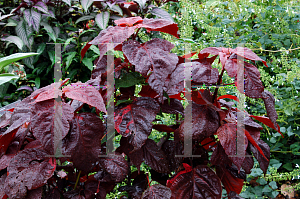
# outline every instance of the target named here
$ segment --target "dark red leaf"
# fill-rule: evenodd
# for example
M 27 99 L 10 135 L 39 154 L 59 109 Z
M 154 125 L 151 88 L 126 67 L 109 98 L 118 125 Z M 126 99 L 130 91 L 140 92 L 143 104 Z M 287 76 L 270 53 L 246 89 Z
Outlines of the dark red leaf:
M 160 124 L 155 124 L 157 125 L 153 125 L 153 129 L 158 130 L 156 131 L 167 132 L 170 133 L 168 132 L 173 132 L 177 129 L 174 129 L 166 125 Z
M 168 100 L 163 101 L 165 102 L 161 105 L 162 112 L 166 113 L 175 114 L 179 114 L 183 115 L 184 109 L 184 108 L 181 102 L 177 99 L 170 99 L 170 103 L 168 103 Z
M 219 99 L 217 100 L 226 98 L 235 100 L 235 101 L 239 102 L 239 98 L 238 100 L 237 96 L 229 95 L 221 95 L 223 96 L 219 96 L 218 98 Z
M 176 98 L 180 100 L 184 100 L 180 97 L 184 89 L 184 65 L 178 64 L 175 69 L 170 76 L 170 78 L 167 78 L 166 83 L 165 81 L 163 89 L 169 96 L 169 98 Z
M 255 147 L 258 151 L 265 159 L 265 161 L 269 161 L 269 157 L 267 158 L 264 154 L 264 153 L 258 144 L 259 143 L 255 143 L 259 141 L 260 140 L 256 141 L 255 141 L 247 130 L 245 130 L 245 132 L 246 136 L 252 145 L 255 146 Z
M 181 124 L 179 128 L 179 134 L 181 139 L 184 140 L 185 133 L 184 132 L 187 131 L 186 133 L 192 133 L 191 137 L 192 136 L 193 140 L 197 140 L 201 141 L 207 137 L 208 137 L 212 135 L 216 132 L 219 127 L 219 118 L 218 113 L 209 107 L 204 105 L 199 105 L 195 103 L 192 103 L 192 122 L 192 126 L 189 126 L 190 130 L 185 130 L 184 127 L 184 123 Z
M 122 19 L 115 20 L 114 23 L 119 26 L 133 26 L 134 24 L 142 22 L 143 20 L 142 18 L 138 16 L 139 17 L 120 18 Z
M 105 105 L 103 101 L 103 99 L 99 92 L 92 86 L 87 84 L 81 83 L 73 83 L 75 84 L 71 84 L 71 86 L 64 87 L 63 90 L 64 94 L 69 98 L 77 100 L 85 103 L 96 108 L 96 109 L 105 113 L 106 113 L 106 110 Z
M 37 99 L 39 100 L 34 102 L 49 100 L 47 99 L 50 99 L 56 98 L 60 95 L 61 97 L 61 92 L 59 91 L 62 86 L 68 81 L 69 81 L 69 78 L 65 79 L 65 80 L 53 83 L 47 86 L 37 90 L 33 92 L 30 96 L 31 99 Z
M 124 53 L 128 59 L 131 64 L 135 65 L 135 70 L 140 73 L 145 77 L 150 69 L 154 70 L 153 71 L 148 80 L 148 82 L 152 89 L 157 93 L 158 93 L 161 98 L 163 97 L 163 90 L 168 91 L 164 87 L 166 81 L 168 77 L 174 70 L 178 61 L 178 57 L 172 53 L 170 55 L 170 50 L 175 46 L 167 41 L 159 38 L 155 38 L 147 42 L 142 45 L 136 41 L 131 40 L 124 42 L 122 48 Z
M 129 152 L 128 156 L 130 159 L 131 163 L 137 167 L 138 171 L 140 171 L 140 166 L 144 160 L 144 153 L 143 148 L 140 148 L 140 149 Z
M 140 97 L 135 100 L 132 104 L 125 106 L 120 106 L 116 108 L 115 115 L 115 127 L 118 133 L 119 133 L 123 136 L 127 137 L 127 136 L 131 135 L 129 142 L 137 149 L 141 148 L 144 143 L 150 134 L 152 129 L 152 123 L 155 119 L 157 113 L 159 112 L 160 108 L 159 104 L 155 100 L 151 98 L 144 97 Z
M 218 69 L 216 68 L 212 68 L 212 66 L 207 62 L 191 62 L 192 64 L 192 76 L 193 82 L 201 84 L 213 84 L 217 83 L 219 75 Z M 188 66 L 189 63 L 186 63 L 184 64 Z
M 277 127 L 277 123 L 276 121 L 278 118 L 277 111 L 276 113 L 275 106 L 275 100 L 274 96 L 268 91 L 266 90 L 261 94 L 263 94 L 263 98 L 262 98 L 264 102 L 266 108 L 267 114 L 269 118 L 274 125 L 274 127 Z M 279 131 L 279 129 L 276 130 Z
M 205 199 L 209 198 L 216 199 L 220 199 L 222 195 L 222 189 L 220 180 L 216 174 L 208 167 L 204 165 L 199 165 L 188 172 L 182 174 L 173 178 L 173 182 L 166 185 L 172 190 L 172 199 Z
M 259 147 L 261 150 L 261 151 L 256 147 L 252 145 L 252 142 L 250 145 L 250 149 L 252 152 L 255 158 L 256 158 L 260 165 L 260 168 L 264 171 L 262 172 L 266 173 L 269 165 L 270 153 L 270 147 L 266 143 L 261 140 L 259 140 L 256 142 Z
M 63 102 L 58 102 L 54 99 L 45 101 L 36 103 L 34 109 L 30 127 L 33 134 L 35 138 L 39 140 L 42 144 L 44 149 L 53 156 L 60 138 L 63 139 L 67 134 L 69 130 L 70 126 L 69 122 L 72 120 L 74 115 L 72 107 L 70 105 Z
M 197 52 L 194 52 L 190 53 L 186 55 L 180 56 L 185 59 L 186 59 L 190 58 L 196 54 L 197 54 Z
M 246 151 L 246 156 L 242 165 L 242 167 L 245 171 L 246 174 L 250 174 L 251 172 L 252 167 L 253 169 L 254 163 L 253 157 L 248 157 L 251 155 L 247 152 Z
M 4 113 L 0 118 L 0 128 L 3 128 L 9 125 L 10 124 L 10 120 L 12 113 L 13 112 L 8 111 L 4 111 Z
M 10 144 L 13 140 L 18 130 L 19 129 L 12 130 L 14 131 L 9 131 L 9 128 L 8 130 L 4 132 L 4 133 L 0 135 L 0 157 L 6 153 L 6 151 Z
M 250 127 L 254 127 L 254 128 L 258 129 L 258 131 L 263 129 L 263 127 L 259 124 L 253 121 L 249 114 L 247 113 L 246 113 L 244 118 L 244 122 L 246 126 Z
M 48 179 L 53 175 L 56 166 L 56 162 L 55 158 L 49 157 L 49 154 L 42 150 L 38 149 L 25 149 L 20 152 L 12 159 L 8 168 L 8 172 L 9 174 L 5 181 L 5 190 L 7 195 L 12 199 L 25 197 L 27 193 L 27 190 L 33 190 L 38 188 L 46 184 Z
M 63 140 L 62 145 L 63 155 L 71 155 L 70 159 L 74 165 L 77 169 L 85 171 L 86 173 L 90 172 L 94 165 L 97 161 L 101 151 L 101 138 L 103 137 L 105 129 L 103 125 L 102 120 L 93 113 L 81 113 L 76 115 L 71 124 L 71 128 L 69 133 Z
M 143 145 L 144 157 L 145 163 L 149 166 L 156 171 L 160 173 L 168 173 L 170 172 L 168 166 L 169 165 L 165 155 L 163 151 L 158 147 L 154 140 L 148 139 L 147 139 L 144 146 Z
M 220 143 L 219 141 L 215 149 L 214 150 L 210 160 L 211 164 L 218 166 L 219 164 L 222 168 L 223 167 L 226 165 L 231 165 L 232 163 L 232 162 L 229 158 L 227 154 L 226 154 L 224 149 Z
M 237 73 L 238 67 L 237 59 L 233 59 L 229 58 L 228 60 L 227 58 L 224 68 L 226 69 L 227 73 L 230 77 L 235 77 Z
M 142 199 L 170 199 L 172 194 L 171 189 L 167 187 L 160 184 L 156 184 L 151 186 L 146 190 L 145 191 L 142 196 Z
M 212 139 L 208 137 L 209 138 L 205 138 L 201 143 L 201 145 L 205 148 L 203 149 L 207 150 L 217 142 L 213 142 L 215 141 L 213 140 Z
M 171 21 L 163 19 L 157 19 L 149 18 L 151 19 L 145 18 L 142 23 L 143 24 L 138 24 L 137 27 L 143 27 L 147 29 L 145 30 L 154 31 L 158 31 L 162 32 L 167 33 L 176 37 L 179 38 L 178 33 L 177 35 L 178 29 L 178 28 L 177 24 Z
M 281 137 L 284 137 L 282 133 L 280 132 L 280 128 L 278 124 L 277 123 L 277 128 L 275 128 L 275 127 L 271 120 L 267 117 L 261 116 L 257 116 L 251 115 L 249 116 L 263 123 L 271 128 L 272 128 L 277 131 L 283 136 Z
M 0 171 L 8 167 L 11 160 L 15 155 L 3 155 L 0 159 Z
M 129 167 L 126 160 L 119 154 L 117 152 L 116 155 L 108 155 L 108 157 L 102 158 L 99 161 L 100 164 L 102 168 L 106 170 L 111 176 L 112 179 L 116 182 L 122 182 L 125 178 L 127 175 L 129 171 Z
M 183 155 L 183 147 L 181 143 L 180 142 L 176 142 L 172 140 L 166 140 L 168 141 L 164 142 L 161 148 L 161 149 L 165 154 L 167 158 L 169 165 L 168 163 L 169 169 L 170 171 L 174 171 L 175 169 L 179 167 L 183 159 L 182 157 L 176 157 L 176 155 Z
M 148 85 L 143 85 L 141 91 L 140 90 L 139 95 L 141 95 L 143 97 L 157 98 L 159 95 Z
M 130 27 L 126 27 L 116 26 L 114 27 L 110 26 L 106 29 L 101 31 L 98 36 L 91 41 L 87 43 L 85 47 L 81 50 L 81 56 L 82 60 L 85 54 L 92 44 L 97 45 L 98 45 L 100 52 L 99 60 L 100 59 L 101 60 L 104 55 L 107 51 L 111 50 L 119 44 L 123 43 L 126 39 L 127 39 L 135 32 L 136 26 Z M 108 48 L 108 43 L 112 43 L 112 48 Z
M 265 66 L 268 67 L 266 63 L 267 62 L 263 60 L 259 57 L 252 51 L 248 48 L 244 47 L 238 47 L 234 49 L 230 52 L 233 53 L 235 53 L 240 56 L 245 58 L 246 59 L 254 61 L 262 61 Z
M 119 190 L 120 192 L 126 191 L 130 197 L 131 196 L 134 199 L 139 199 L 141 198 L 144 191 L 148 186 L 148 182 L 147 177 L 142 170 L 141 174 L 136 175 L 137 173 L 137 171 L 136 171 L 131 174 L 133 175 L 131 175 L 134 180 L 132 184 L 132 186 L 128 185 L 120 187 Z
M 85 199 L 102 199 L 106 198 L 106 191 L 101 185 L 100 187 L 100 182 L 94 181 L 89 181 L 85 183 L 85 189 L 84 191 Z
M 222 47 L 209 47 L 207 48 L 206 48 L 200 51 L 199 55 L 197 56 L 201 56 L 198 58 L 202 57 L 200 58 L 204 57 L 201 55 L 206 54 L 207 54 L 206 58 L 208 55 L 208 54 L 217 55 L 219 55 L 219 52 L 222 52 Z
M 6 173 L 5 175 L 4 173 L 0 178 L 0 198 L 2 199 L 6 199 L 7 197 L 7 195 L 5 193 L 5 188 L 4 190 L 5 186 L 5 181 L 7 177 Z
M 42 198 L 43 189 L 44 188 L 40 187 L 39 188 L 28 191 L 27 194 L 26 199 L 38 199 Z
M 230 193 L 230 191 L 233 191 L 237 193 L 240 193 L 242 189 L 244 184 L 244 180 L 237 177 L 232 174 L 229 170 L 224 167 L 217 166 L 219 167 L 216 168 L 216 172 L 221 180 L 223 185 L 224 185 L 227 192 L 228 193 Z
M 237 143 L 236 139 L 237 139 L 237 125 L 232 123 L 226 123 L 228 124 L 224 124 L 218 129 L 217 134 L 221 144 L 224 149 L 226 153 L 232 161 L 238 168 L 239 169 L 241 168 L 243 161 L 244 163 L 245 156 L 239 156 L 235 157 L 233 156 L 237 155 L 237 147 L 242 147 L 236 145 L 241 143 Z M 244 147 L 243 151 L 246 151 L 248 144 L 248 140 L 247 140 L 245 135 L 238 135 L 239 136 L 244 136 L 245 141 L 244 143 Z
M 262 93 L 264 90 L 264 88 L 260 79 L 260 73 L 257 68 L 253 65 L 246 62 L 244 62 L 244 88 L 243 90 L 240 86 L 242 85 L 237 84 L 237 80 L 235 81 L 237 88 L 241 93 L 245 93 L 246 96 L 253 98 L 262 98 Z M 241 72 L 243 72 L 242 69 Z
M 45 199 L 49 199 L 60 198 L 60 193 L 58 189 L 54 188 L 53 190 L 52 188 L 46 196 Z
M 237 192 L 231 191 L 228 195 L 229 199 L 245 199 L 243 198 L 236 193 Z

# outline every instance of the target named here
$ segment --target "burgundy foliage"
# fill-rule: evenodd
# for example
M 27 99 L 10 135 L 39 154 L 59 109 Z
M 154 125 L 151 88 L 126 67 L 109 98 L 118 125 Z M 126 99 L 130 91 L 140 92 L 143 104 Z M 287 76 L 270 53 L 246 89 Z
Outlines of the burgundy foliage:
M 167 41 L 156 38 L 141 44 L 136 39 L 139 28 L 168 33 L 177 37 L 178 26 L 172 22 L 162 19 L 143 19 L 139 17 L 122 18 L 115 21 L 116 26 L 111 26 L 104 30 L 81 50 L 82 58 L 91 45 L 98 45 L 101 54 L 95 62 L 96 67 L 92 73 L 91 79 L 85 83 L 74 83 L 66 85 L 68 79 L 50 85 L 35 91 L 0 118 L 0 199 L 11 198 L 62 198 L 103 199 L 109 193 L 113 191 L 117 183 L 126 182 L 126 186 L 119 187 L 119 191 L 127 193 L 129 198 L 192 199 L 207 198 L 220 199 L 222 195 L 222 184 L 231 198 L 239 198 L 246 174 L 250 173 L 255 157 L 258 161 L 262 170 L 266 172 L 269 164 L 270 148 L 260 138 L 261 126 L 252 119 L 257 120 L 280 132 L 276 121 L 278 117 L 274 107 L 274 96 L 263 87 L 258 69 L 252 63 L 257 60 L 267 64 L 249 49 L 239 47 L 235 49 L 218 47 L 212 47 L 204 49 L 198 53 L 198 59 L 188 60 L 194 53 L 182 56 L 170 53 L 174 45 Z M 240 101 L 236 96 L 228 95 L 218 96 L 218 87 L 198 90 L 193 88 L 202 84 L 215 86 L 223 85 L 222 78 L 225 71 L 236 80 L 231 84 L 236 84 L 239 91 L 250 98 L 263 98 L 268 117 L 250 115 L 245 111 L 245 134 L 237 135 L 237 115 L 243 111 L 236 108 L 231 100 Z M 185 110 L 182 104 L 182 95 L 188 92 L 184 87 L 184 68 L 191 66 L 192 83 L 191 101 L 186 108 L 192 110 L 192 124 L 185 129 L 184 120 Z M 107 144 L 110 139 L 105 118 L 114 121 L 115 135 L 121 137 L 119 146 L 114 153 L 107 153 Z M 107 70 L 108 56 L 104 54 L 111 49 L 122 51 L 125 59 L 117 58 Z M 119 88 L 101 87 L 96 89 L 93 85 L 105 85 L 107 76 L 114 73 Z M 114 116 L 107 115 L 109 90 L 115 93 Z M 191 138 L 193 157 L 184 157 L 185 135 Z M 169 113 L 175 118 L 175 124 L 167 126 L 156 116 Z M 150 185 L 149 174 L 139 170 L 142 162 L 150 167 L 151 179 L 161 184 Z M 243 156 L 236 157 L 238 135 L 244 140 Z M 154 129 L 163 135 L 158 143 L 149 137 Z M 223 69 L 212 68 L 212 64 L 219 61 Z M 238 82 L 240 77 L 245 77 L 244 87 Z M 135 95 L 136 84 L 140 85 L 139 95 Z M 131 172 L 131 166 L 136 166 L 139 171 Z M 209 151 L 214 151 L 209 159 Z

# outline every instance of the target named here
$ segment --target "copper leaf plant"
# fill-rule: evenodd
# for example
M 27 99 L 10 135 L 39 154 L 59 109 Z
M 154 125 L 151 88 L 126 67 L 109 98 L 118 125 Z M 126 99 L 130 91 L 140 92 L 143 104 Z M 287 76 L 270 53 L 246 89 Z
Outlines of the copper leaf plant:
M 91 45 L 98 45 L 100 56 L 94 63 L 96 67 L 93 71 L 90 80 L 85 83 L 74 83 L 67 85 L 67 79 L 37 90 L 3 115 L 0 122 L 1 133 L 0 138 L 0 198 L 87 198 L 103 198 L 114 189 L 117 183 L 126 182 L 126 186 L 119 187 L 119 191 L 128 193 L 121 198 L 200 199 L 218 199 L 222 197 L 222 188 L 226 189 L 229 198 L 237 198 L 242 189 L 246 174 L 249 174 L 254 162 L 253 158 L 257 159 L 262 170 L 266 173 L 270 157 L 270 147 L 260 139 L 261 126 L 254 119 L 280 132 L 276 122 L 277 114 L 274 108 L 274 97 L 263 87 L 258 69 L 254 65 L 255 61 L 262 61 L 266 67 L 267 63 L 247 48 L 235 48 L 210 47 L 199 51 L 197 59 L 187 60 L 192 55 L 178 56 L 170 51 L 175 46 L 166 40 L 155 38 L 145 43 L 138 43 L 136 34 L 142 27 L 149 31 L 157 31 L 167 33 L 177 37 L 178 25 L 165 19 L 150 19 L 138 17 L 121 18 L 115 21 L 116 26 L 109 26 L 83 48 L 81 52 L 82 59 Z M 186 107 L 192 106 L 192 125 L 189 130 L 192 141 L 192 150 L 194 157 L 183 157 L 185 137 L 183 95 L 187 91 L 184 87 L 184 69 L 190 64 L 192 68 L 192 86 L 199 85 L 223 86 L 222 78 L 225 71 L 233 79 L 238 91 L 251 98 L 260 98 L 264 101 L 268 117 L 254 116 L 244 112 L 245 133 L 241 136 L 245 147 L 241 149 L 245 156 L 235 156 L 237 152 L 237 113 L 244 111 L 236 108 L 231 100 L 239 101 L 236 96 L 228 95 L 218 96 L 218 89 L 192 89 L 191 93 L 192 99 Z M 113 138 L 108 137 L 105 122 L 111 88 L 114 89 L 114 112 L 115 134 L 121 136 L 119 147 L 111 154 L 106 155 L 106 141 Z M 163 113 L 176 115 L 176 125 L 169 126 L 158 123 L 157 115 Z M 116 59 L 111 66 L 107 66 L 108 57 L 107 52 L 113 50 L 122 52 L 125 57 Z M 149 138 L 153 128 L 165 136 L 159 143 Z M 158 182 L 152 186 L 149 180 L 149 174 L 139 170 L 143 162 L 151 168 L 151 179 Z M 112 88 L 98 85 L 107 85 L 108 75 L 114 75 L 116 85 Z M 222 66 L 221 70 L 212 67 L 212 63 L 218 59 Z M 244 79 L 244 89 L 237 82 L 237 78 L 240 74 Z M 131 172 L 132 165 L 137 167 L 137 171 Z M 241 65 L 239 61 L 243 63 L 244 70 L 240 70 Z M 138 94 L 136 88 L 140 89 Z

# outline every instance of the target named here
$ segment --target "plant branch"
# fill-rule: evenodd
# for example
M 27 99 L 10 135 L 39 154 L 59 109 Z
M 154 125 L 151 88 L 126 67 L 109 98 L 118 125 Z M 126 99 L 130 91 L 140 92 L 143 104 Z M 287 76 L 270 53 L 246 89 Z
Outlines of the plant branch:
M 77 179 L 75 184 L 74 189 L 75 190 L 79 181 L 81 172 L 81 169 L 78 174 Z

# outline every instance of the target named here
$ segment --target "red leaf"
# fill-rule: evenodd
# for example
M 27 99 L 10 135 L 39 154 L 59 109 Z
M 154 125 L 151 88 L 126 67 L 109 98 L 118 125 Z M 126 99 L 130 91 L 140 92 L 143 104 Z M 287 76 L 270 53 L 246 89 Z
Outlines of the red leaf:
M 221 180 L 223 185 L 224 185 L 226 190 L 228 194 L 232 191 L 233 191 L 239 194 L 240 193 L 242 189 L 244 184 L 244 180 L 237 177 L 233 175 L 230 171 L 223 167 L 218 166 L 216 170 L 217 173 Z
M 9 128 L 8 130 L 4 132 L 4 133 L 0 135 L 0 157 L 5 154 L 6 151 L 8 147 L 14 138 L 18 130 L 19 129 L 12 130 L 14 131 L 9 131 Z
M 166 113 L 175 114 L 179 114 L 183 115 L 184 109 L 184 108 L 181 102 L 177 99 L 170 99 L 170 103 L 168 103 L 168 100 L 165 100 L 163 104 L 162 103 L 161 108 L 162 112 Z
M 143 145 L 144 157 L 145 163 L 149 166 L 156 171 L 160 173 L 170 173 L 169 169 L 168 168 L 168 162 L 164 153 L 157 145 L 154 140 L 148 139 L 147 139 L 144 146 Z
M 178 33 L 177 35 L 178 29 L 178 28 L 177 24 L 171 21 L 163 19 L 156 19 L 150 18 L 152 19 L 145 18 L 142 23 L 137 25 L 139 27 L 143 27 L 147 29 L 145 30 L 154 31 L 158 31 L 162 32 L 167 33 L 176 37 L 179 38 Z
M 245 130 L 245 134 L 247 138 L 254 147 L 255 145 L 255 147 L 264 158 L 268 161 L 270 161 L 268 159 L 264 154 L 262 150 L 254 140 L 250 134 L 247 130 Z
M 216 132 L 219 127 L 219 117 L 217 112 L 209 107 L 204 105 L 199 105 L 195 103 L 187 105 L 192 107 L 192 125 L 188 127 L 190 129 L 186 130 L 184 128 L 184 122 L 180 125 L 179 130 L 180 139 L 184 141 L 184 136 L 189 136 L 184 134 L 187 133 L 192 133 L 192 135 L 189 135 L 195 140 L 201 141 L 207 137 L 211 136 L 212 135 Z
M 193 82 L 201 84 L 213 84 L 217 83 L 219 75 L 218 69 L 214 68 L 206 61 L 204 62 L 191 62 L 192 64 L 192 76 Z
M 186 59 L 190 58 L 196 54 L 198 52 L 193 52 L 191 53 L 186 55 L 180 56 L 185 59 Z
M 222 194 L 222 189 L 220 180 L 216 174 L 208 167 L 205 165 L 199 165 L 190 171 L 182 173 L 181 175 L 177 175 L 172 179 L 172 183 L 168 180 L 167 186 L 171 189 L 172 193 L 171 199 L 187 199 L 191 198 L 204 199 L 210 198 L 217 199 L 221 198 Z
M 125 178 L 127 175 L 129 171 L 129 167 L 126 160 L 119 154 L 117 152 L 116 155 L 108 155 L 108 157 L 102 158 L 99 161 L 100 164 L 103 169 L 110 174 L 111 178 L 116 182 L 122 182 Z
M 227 98 L 229 99 L 232 99 L 238 102 L 239 102 L 239 100 L 236 96 L 230 95 L 223 95 L 217 98 L 219 99 L 217 100 Z
M 275 106 L 275 100 L 274 96 L 268 91 L 266 89 L 263 93 L 263 100 L 266 108 L 267 114 L 269 118 L 276 128 L 277 124 L 276 121 L 278 118 L 277 111 L 276 113 Z M 278 128 L 277 131 L 279 130 Z
M 264 173 L 266 173 L 269 165 L 270 153 L 270 147 L 266 143 L 261 140 L 259 140 L 256 142 L 256 146 L 251 143 L 250 145 L 250 149 L 252 152 L 255 158 L 256 158 L 260 165 L 260 167 Z
M 161 148 L 162 150 L 165 154 L 169 163 L 169 170 L 172 171 L 173 171 L 179 167 L 183 159 L 182 157 L 176 157 L 176 155 L 182 155 L 183 153 L 183 148 L 181 143 L 173 140 L 168 140 L 164 142 Z
M 156 184 L 151 186 L 146 190 L 145 190 L 142 196 L 142 199 L 170 199 L 172 194 L 171 189 L 160 184 Z
M 237 84 L 237 80 L 235 81 L 237 88 L 241 93 L 245 93 L 246 96 L 253 98 L 262 98 L 262 93 L 264 90 L 264 88 L 260 79 L 260 73 L 257 68 L 253 65 L 246 62 L 244 62 L 244 71 L 241 70 L 241 72 L 244 72 L 244 88 L 243 90 L 240 86 L 242 85 Z
M 56 166 L 56 162 L 55 158 L 51 158 L 45 151 L 38 149 L 25 149 L 20 152 L 12 159 L 8 168 L 9 174 L 5 181 L 5 186 L 6 194 L 11 198 L 23 198 L 27 195 L 27 190 L 33 190 L 38 188 L 46 184 L 48 179 L 53 175 Z
M 222 47 L 210 47 L 206 48 L 202 50 L 201 50 L 199 54 L 207 54 L 208 57 L 208 54 L 217 55 L 219 55 L 219 52 L 222 52 Z
M 114 27 L 110 26 L 106 29 L 101 31 L 98 36 L 91 41 L 87 43 L 85 47 L 82 49 L 81 54 L 81 58 L 82 60 L 84 56 L 87 51 L 92 44 L 97 45 L 98 45 L 100 52 L 99 60 L 100 59 L 101 60 L 104 55 L 107 51 L 112 49 L 122 43 L 127 39 L 135 32 L 136 26 L 130 27 L 126 27 L 116 26 Z M 112 47 L 111 49 L 109 48 L 108 50 L 108 45 L 106 45 L 110 43 L 112 43 Z
M 62 140 L 68 133 L 70 126 L 69 122 L 72 121 L 74 115 L 72 107 L 70 105 L 63 102 L 58 102 L 54 99 L 51 100 L 43 101 L 35 104 L 33 111 L 33 115 L 31 119 L 31 123 L 30 127 L 33 134 L 35 138 L 39 140 L 42 144 L 44 149 L 50 154 L 54 155 L 59 139 L 57 136 L 61 136 Z
M 62 150 L 64 155 L 70 155 L 70 158 L 74 165 L 77 169 L 85 171 L 88 174 L 94 166 L 98 159 L 98 155 L 100 155 L 101 147 L 101 141 L 100 141 L 103 136 L 105 129 L 100 118 L 96 115 L 92 113 L 81 113 L 76 115 L 71 124 L 71 128 L 69 134 L 63 139 L 62 146 L 63 146 Z
M 211 138 L 207 137 L 209 138 L 205 138 L 201 143 L 201 145 L 205 148 L 203 149 L 207 150 L 217 142 L 214 142 Z
M 245 58 L 246 59 L 254 61 L 262 61 L 265 66 L 268 67 L 266 63 L 267 62 L 263 60 L 259 57 L 252 51 L 248 48 L 244 47 L 245 48 L 241 47 L 238 47 L 234 49 L 230 52 L 233 53 L 235 53 L 240 56 Z
M 167 180 L 167 187 L 171 187 L 172 185 L 176 180 L 179 176 L 185 173 L 188 173 L 192 171 L 192 167 L 189 165 L 185 163 L 182 163 L 182 164 L 184 168 L 185 169 L 179 172 L 173 177 L 171 178 L 173 179 Z
M 156 115 L 159 111 L 160 107 L 154 99 L 145 97 L 140 97 L 135 100 L 132 104 L 125 106 L 120 106 L 116 108 L 115 115 L 115 128 L 122 136 L 126 137 L 132 134 L 129 142 L 137 149 L 141 148 L 144 143 L 150 134 L 152 129 L 152 123 L 155 119 Z
M 69 98 L 77 100 L 85 103 L 96 108 L 99 111 L 106 113 L 106 110 L 105 105 L 103 101 L 103 99 L 99 92 L 93 86 L 82 83 L 73 83 L 75 84 L 71 84 L 71 86 L 64 87 L 63 90 L 64 94 Z
M 178 57 L 172 53 L 170 55 L 170 50 L 175 46 L 168 41 L 161 39 L 156 38 L 147 42 L 142 45 L 135 41 L 131 40 L 124 42 L 122 48 L 124 53 L 128 59 L 131 64 L 135 65 L 135 70 L 140 73 L 145 77 L 150 69 L 154 70 L 153 71 L 148 80 L 148 82 L 152 89 L 157 93 L 158 93 L 162 101 L 163 95 L 164 87 L 166 81 L 168 77 L 174 70 L 178 61 Z
M 7 177 L 7 174 L 6 173 L 4 174 L 0 177 L 0 199 L 7 199 L 7 195 L 5 193 L 5 188 L 4 190 L 5 185 L 5 181 Z
M 271 128 L 272 128 L 280 133 L 284 139 L 284 137 L 283 135 L 280 131 L 280 128 L 278 124 L 277 123 L 277 128 L 275 128 L 275 127 L 271 120 L 267 117 L 261 116 L 257 116 L 251 115 L 249 116 L 263 123 Z
M 139 95 L 141 95 L 143 97 L 147 97 L 154 98 L 158 97 L 158 94 L 148 85 L 143 85 L 141 91 L 140 90 Z
M 119 26 L 132 26 L 137 23 L 143 22 L 143 19 L 142 18 L 138 16 L 139 17 L 120 18 L 122 19 L 115 20 L 114 23 Z
M 158 131 L 165 132 L 169 132 L 167 133 L 173 132 L 177 129 L 174 129 L 166 125 L 160 124 L 156 124 L 155 126 L 154 124 L 152 128 Z
M 237 141 L 236 143 L 237 135 L 237 125 L 232 123 L 228 123 L 224 124 L 218 129 L 217 134 L 221 144 L 224 149 L 226 153 L 232 161 L 238 168 L 238 170 L 241 168 L 242 164 L 244 161 L 245 156 L 234 157 L 236 154 L 237 156 Z M 248 145 L 248 141 L 244 135 L 245 140 L 244 145 L 244 150 L 242 151 L 246 151 Z

